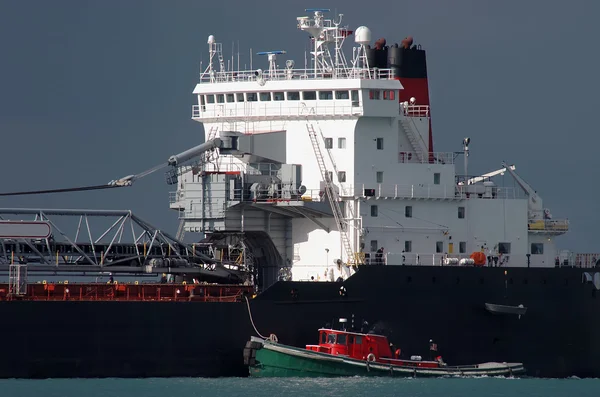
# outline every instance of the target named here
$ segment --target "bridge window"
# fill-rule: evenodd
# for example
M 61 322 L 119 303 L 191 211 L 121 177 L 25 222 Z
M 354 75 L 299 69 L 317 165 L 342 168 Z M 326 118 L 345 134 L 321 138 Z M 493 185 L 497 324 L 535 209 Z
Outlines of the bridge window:
M 498 253 L 501 254 L 510 254 L 511 248 L 511 243 L 504 242 L 500 242 L 498 245 Z
M 325 143 L 325 148 L 328 149 L 332 149 L 333 147 L 333 139 L 331 138 L 326 138 L 324 139 Z
M 285 99 L 284 94 L 284 92 L 274 92 L 273 95 L 273 100 L 276 101 L 283 101 Z
M 405 245 L 404 252 L 412 252 L 412 241 L 405 241 Z
M 287 92 L 287 100 L 293 100 L 295 101 L 300 100 L 300 93 L 297 91 L 290 91 L 292 92 Z
M 213 104 L 215 103 L 215 99 L 213 94 L 211 94 L 206 96 L 206 102 L 209 104 Z
M 333 98 L 333 92 L 331 91 L 319 91 L 319 100 L 332 100 Z
M 249 102 L 253 102 L 258 100 L 257 93 L 253 92 L 254 93 L 246 93 L 246 100 Z
M 371 212 L 371 216 L 373 217 L 377 217 L 378 215 L 378 206 L 376 205 L 372 205 L 370 206 Z
M 408 218 L 412 218 L 412 206 L 405 206 L 405 217 Z
M 302 95 L 303 100 L 316 100 L 316 91 L 304 91 L 303 90 Z
M 340 138 L 338 138 L 338 148 L 341 149 L 345 149 L 346 147 L 346 138 L 342 137 Z
M 226 98 L 227 103 L 233 103 L 235 101 L 234 98 L 234 94 L 228 94 L 227 93 Z
M 217 103 L 223 103 L 225 102 L 224 95 L 225 94 L 218 94 L 216 95 Z
M 383 150 L 384 146 L 384 139 L 382 138 L 376 138 L 376 144 L 377 150 Z
M 351 93 L 351 99 L 354 105 L 355 101 L 357 106 L 358 106 L 359 98 L 359 91 L 357 90 L 352 90 Z
M 466 242 L 459 242 L 459 253 L 466 253 Z
M 531 254 L 534 255 L 542 255 L 544 250 L 543 251 L 544 246 L 543 243 L 532 243 L 531 246 Z
M 444 243 L 443 241 L 439 241 L 437 242 L 436 243 L 436 253 L 442 253 L 443 251 Z
M 344 334 L 338 334 L 337 337 L 337 344 L 344 345 L 346 344 L 346 335 Z
M 335 91 L 335 99 L 341 100 L 345 100 L 349 99 L 349 92 L 346 90 L 342 91 Z
M 237 98 L 237 102 L 243 102 L 245 101 L 244 96 L 244 94 L 242 93 L 238 93 L 236 94 Z
M 464 219 L 465 217 L 465 207 L 458 207 L 458 218 L 460 219 Z
M 383 183 L 383 171 L 377 171 L 376 176 L 377 183 Z
M 260 101 L 271 101 L 271 93 L 269 92 L 261 92 L 260 95 Z
M 344 171 L 338 171 L 338 180 L 340 183 L 345 182 L 346 182 L 346 172 Z
M 434 179 L 433 177 L 434 181 L 433 183 L 436 185 L 439 185 L 440 183 L 441 176 L 440 173 L 434 173 Z

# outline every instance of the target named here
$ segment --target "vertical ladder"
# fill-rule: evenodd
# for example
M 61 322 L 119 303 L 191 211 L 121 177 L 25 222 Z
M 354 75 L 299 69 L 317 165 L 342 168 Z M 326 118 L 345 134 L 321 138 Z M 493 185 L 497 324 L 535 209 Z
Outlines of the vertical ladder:
M 325 191 L 328 197 L 337 226 L 340 233 L 343 249 L 346 252 L 348 264 L 354 263 L 354 255 L 347 232 L 348 227 L 341 210 L 339 203 L 339 196 L 334 188 L 332 180 L 326 166 L 319 144 L 317 134 L 311 123 L 307 124 L 307 128 L 319 168 L 323 179 L 325 183 Z

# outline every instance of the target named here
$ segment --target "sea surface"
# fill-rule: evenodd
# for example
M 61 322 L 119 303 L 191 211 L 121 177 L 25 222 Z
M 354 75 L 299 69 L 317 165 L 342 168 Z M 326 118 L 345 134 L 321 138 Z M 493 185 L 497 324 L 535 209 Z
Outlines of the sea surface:
M 216 397 L 281 396 L 289 397 L 300 396 L 388 396 L 417 397 L 435 396 L 446 397 L 470 396 L 483 397 L 525 396 L 540 397 L 600 397 L 600 379 L 533 379 L 483 378 L 410 379 L 370 378 L 353 377 L 331 379 L 321 378 L 302 379 L 298 378 L 276 379 L 234 378 L 208 379 L 182 378 L 158 379 L 59 379 L 37 380 L 0 380 L 0 396 L 21 397 L 118 397 L 179 397 L 212 396 Z

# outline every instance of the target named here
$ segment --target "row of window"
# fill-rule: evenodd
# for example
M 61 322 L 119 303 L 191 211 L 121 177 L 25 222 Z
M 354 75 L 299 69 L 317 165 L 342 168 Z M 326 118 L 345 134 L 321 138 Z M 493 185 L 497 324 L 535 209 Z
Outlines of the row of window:
M 412 206 L 405 206 L 405 218 L 412 218 L 413 216 Z M 371 210 L 371 216 L 373 217 L 377 217 L 378 215 L 378 205 L 372 205 L 370 206 Z M 458 218 L 460 219 L 464 219 L 465 215 L 465 207 L 458 207 Z M 383 175 L 381 175 L 381 179 L 383 179 Z M 381 174 L 383 174 L 382 171 Z M 380 173 L 379 171 L 378 174 Z M 378 177 L 379 179 L 379 174 Z
M 286 100 L 291 101 L 308 100 L 334 100 L 346 100 L 350 99 L 357 102 L 359 99 L 358 90 L 342 90 L 338 91 L 328 90 L 322 91 L 308 91 L 264 92 L 231 93 L 225 94 L 209 94 L 200 96 L 201 105 L 219 103 L 251 102 L 262 101 L 260 102 L 278 101 L 282 101 Z
M 374 100 L 381 100 L 379 99 L 388 100 L 394 100 L 396 99 L 395 90 L 382 90 L 372 89 L 370 90 L 369 91 L 369 99 Z
M 346 147 L 346 138 L 342 137 L 341 137 L 339 138 L 338 139 L 338 143 L 337 148 L 340 149 L 345 149 Z M 328 149 L 333 149 L 333 138 L 324 138 L 325 144 L 325 148 Z M 383 138 L 375 138 L 376 144 L 376 149 L 379 150 L 383 150 L 384 145 L 383 144 Z
M 532 255 L 543 255 L 544 251 L 544 243 L 531 243 L 531 247 L 530 251 Z M 510 254 L 511 248 L 511 243 L 503 242 L 498 244 L 498 253 L 503 255 Z M 435 253 L 445 253 L 444 246 L 444 241 L 436 241 L 436 246 Z M 370 240 L 370 246 L 371 252 L 376 252 L 379 248 L 378 240 Z M 459 253 L 464 255 L 467 251 L 467 243 L 463 241 L 458 243 L 459 245 Z M 405 243 L 404 252 L 408 253 L 412 252 L 412 241 L 407 240 L 403 243 Z

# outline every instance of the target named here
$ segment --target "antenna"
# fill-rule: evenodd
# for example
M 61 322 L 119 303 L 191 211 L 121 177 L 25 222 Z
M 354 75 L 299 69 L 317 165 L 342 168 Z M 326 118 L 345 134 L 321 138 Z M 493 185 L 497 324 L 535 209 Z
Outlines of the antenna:
M 237 50 L 238 48 L 237 55 L 237 70 L 239 73 L 240 67 L 240 58 L 239 45 L 239 41 L 238 39 L 237 46 Z
M 286 51 L 281 50 L 277 50 L 277 51 L 258 52 L 257 55 L 266 55 L 268 56 L 269 66 L 269 78 L 274 79 L 276 76 L 277 71 L 276 58 L 277 55 L 286 54 Z
M 468 146 L 470 143 L 470 138 L 466 137 L 463 141 L 464 159 L 465 178 L 466 177 L 468 177 L 468 162 L 469 150 Z M 467 178 L 467 185 L 469 181 Z
M 314 76 L 316 79 L 318 72 L 318 66 L 319 62 L 320 48 L 325 42 L 323 35 L 325 31 L 323 16 L 324 11 L 329 13 L 330 9 L 320 8 L 309 8 L 304 11 L 314 13 L 314 17 L 312 19 L 307 16 L 299 17 L 297 18 L 298 28 L 308 33 L 313 37 L 314 45 Z

